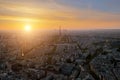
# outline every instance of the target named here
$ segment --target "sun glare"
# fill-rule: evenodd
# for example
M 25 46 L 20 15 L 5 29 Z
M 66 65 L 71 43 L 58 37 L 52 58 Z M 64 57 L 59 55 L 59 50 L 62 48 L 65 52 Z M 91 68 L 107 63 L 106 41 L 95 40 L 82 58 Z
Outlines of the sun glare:
M 30 25 L 26 25 L 25 27 L 25 31 L 31 31 L 31 26 Z

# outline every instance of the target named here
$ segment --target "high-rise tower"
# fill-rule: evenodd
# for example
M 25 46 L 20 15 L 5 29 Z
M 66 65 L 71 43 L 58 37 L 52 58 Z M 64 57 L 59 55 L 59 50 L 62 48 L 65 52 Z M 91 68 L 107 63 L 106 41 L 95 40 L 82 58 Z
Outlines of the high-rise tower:
M 60 38 L 62 34 L 61 27 L 62 26 L 59 26 L 59 34 Z

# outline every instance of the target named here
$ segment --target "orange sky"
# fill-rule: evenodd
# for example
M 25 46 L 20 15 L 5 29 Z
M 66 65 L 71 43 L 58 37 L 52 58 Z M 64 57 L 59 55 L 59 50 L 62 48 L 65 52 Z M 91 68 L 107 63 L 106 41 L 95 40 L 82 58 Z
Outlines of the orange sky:
M 33 0 L 29 0 L 31 1 L 29 3 L 25 2 L 18 1 L 18 2 L 13 0 L 9 1 L 10 0 L 2 0 L 4 1 L 0 1 L 0 29 L 11 30 L 20 30 L 24 29 L 24 26 L 28 24 L 32 26 L 32 29 L 58 29 L 60 25 L 63 29 L 94 29 L 119 28 L 120 30 L 120 13 L 118 12 L 113 12 L 105 11 L 97 9 L 86 7 L 88 8 L 84 8 L 80 6 L 74 7 L 74 5 L 70 3 L 72 5 L 64 5 L 59 3 L 61 2 L 53 2 L 53 0 L 51 0 L 41 1 L 41 3 L 37 0 L 33 2 Z M 37 3 L 38 1 L 41 5 L 39 5 Z

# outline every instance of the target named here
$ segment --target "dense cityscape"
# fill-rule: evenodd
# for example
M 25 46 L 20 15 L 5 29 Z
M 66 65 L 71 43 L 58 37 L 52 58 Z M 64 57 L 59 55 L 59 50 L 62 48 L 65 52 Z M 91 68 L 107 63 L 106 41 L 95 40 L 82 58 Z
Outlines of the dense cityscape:
M 32 34 L 25 34 L 17 32 L 7 32 L 1 31 L 0 34 L 0 80 L 120 80 L 120 31 L 118 30 L 101 30 L 93 31 L 95 30 L 87 31 L 61 31 L 60 29 L 60 31 L 48 33 L 43 33 L 37 32 L 31 35 Z

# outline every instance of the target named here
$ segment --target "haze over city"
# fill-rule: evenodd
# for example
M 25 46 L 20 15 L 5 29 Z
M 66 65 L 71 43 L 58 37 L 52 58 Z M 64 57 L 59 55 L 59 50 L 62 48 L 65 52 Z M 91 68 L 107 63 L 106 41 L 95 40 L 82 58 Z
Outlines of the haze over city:
M 0 0 L 0 80 L 120 80 L 120 0 Z
M 34 29 L 41 30 L 41 29 L 50 30 L 58 29 L 58 25 L 59 27 L 61 25 L 63 29 L 86 29 L 120 29 L 120 4 L 119 6 L 120 2 L 119 0 L 0 0 L 0 30 L 21 30 L 23 29 L 25 25 L 31 25 L 33 30 Z

